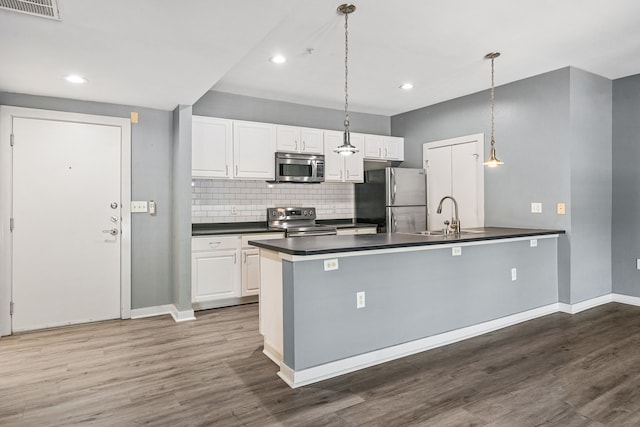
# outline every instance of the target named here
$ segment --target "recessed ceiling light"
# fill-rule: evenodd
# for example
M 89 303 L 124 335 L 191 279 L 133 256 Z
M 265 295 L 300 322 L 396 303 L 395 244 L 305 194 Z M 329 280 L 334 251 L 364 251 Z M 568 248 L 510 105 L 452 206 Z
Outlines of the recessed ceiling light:
M 281 64 L 286 62 L 286 57 L 285 57 L 282 55 L 276 55 L 272 57 L 271 56 L 270 61 L 273 63 L 277 64 Z
M 65 77 L 65 80 L 70 83 L 78 84 L 82 84 L 87 83 L 88 80 L 85 78 L 81 76 L 77 75 L 69 75 Z
M 404 90 L 409 90 L 414 88 L 412 87 L 414 87 L 412 83 L 408 83 L 408 82 L 401 85 L 400 88 Z

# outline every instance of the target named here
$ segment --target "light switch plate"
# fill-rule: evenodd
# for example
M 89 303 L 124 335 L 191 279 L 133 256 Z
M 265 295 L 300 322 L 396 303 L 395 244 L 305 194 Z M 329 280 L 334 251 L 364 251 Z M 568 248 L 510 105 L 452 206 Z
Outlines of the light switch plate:
M 462 248 L 460 247 L 452 247 L 452 256 L 460 256 L 462 252 Z
M 359 292 L 357 292 L 356 296 L 357 301 L 357 305 L 356 308 L 364 308 L 365 306 L 365 292 L 363 291 Z
M 565 208 L 565 204 L 563 203 L 557 203 L 557 214 L 560 215 L 565 215 L 566 211 Z
M 530 242 L 530 247 L 537 247 L 537 239 L 531 239 Z
M 147 213 L 148 211 L 148 202 L 146 201 L 132 201 L 131 204 L 131 213 Z
M 542 203 L 538 202 L 535 202 L 531 203 L 531 213 L 542 213 Z

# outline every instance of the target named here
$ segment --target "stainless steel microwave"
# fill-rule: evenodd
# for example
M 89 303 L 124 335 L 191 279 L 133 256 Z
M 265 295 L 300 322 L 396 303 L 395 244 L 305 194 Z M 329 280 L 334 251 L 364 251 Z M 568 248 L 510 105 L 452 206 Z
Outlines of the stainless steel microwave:
M 317 183 L 324 182 L 325 160 L 324 155 L 314 154 L 290 153 L 277 152 L 275 155 L 275 177 L 274 182 L 313 183 Z

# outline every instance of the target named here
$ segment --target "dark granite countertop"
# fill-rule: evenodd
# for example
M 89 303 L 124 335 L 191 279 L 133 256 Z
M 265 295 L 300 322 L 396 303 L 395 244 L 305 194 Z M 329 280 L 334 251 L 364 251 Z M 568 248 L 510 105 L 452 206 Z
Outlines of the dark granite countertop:
M 224 234 L 245 234 L 258 233 L 277 232 L 278 230 L 268 229 L 266 220 L 263 222 L 249 222 L 227 223 L 202 223 L 192 224 L 192 236 L 200 236 Z M 349 228 L 376 227 L 376 224 L 358 223 L 351 219 L 335 219 L 331 220 L 317 220 L 317 224 L 334 226 L 337 228 Z
M 365 235 L 323 236 L 282 239 L 274 239 L 258 241 L 249 241 L 254 246 L 291 255 L 313 255 L 372 250 L 434 245 L 505 239 L 521 237 L 531 237 L 555 234 L 565 234 L 564 230 L 535 229 L 491 227 L 469 229 L 474 232 L 455 236 L 428 236 L 400 233 L 382 233 Z

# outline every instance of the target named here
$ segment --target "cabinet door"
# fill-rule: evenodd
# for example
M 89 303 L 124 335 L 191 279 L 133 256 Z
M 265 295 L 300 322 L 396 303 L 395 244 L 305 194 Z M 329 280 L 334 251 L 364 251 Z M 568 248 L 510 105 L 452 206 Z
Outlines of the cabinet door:
M 323 154 L 324 150 L 323 135 L 323 131 L 319 129 L 305 128 L 301 128 L 301 151 L 305 153 L 316 154 Z
M 325 172 L 325 181 L 330 182 L 342 182 L 344 179 L 344 156 L 343 156 L 334 152 L 332 150 L 342 144 L 343 134 L 342 132 L 334 131 L 325 131 L 324 134 Z
M 377 234 L 377 227 L 362 227 L 355 230 L 357 230 L 357 234 Z
M 276 145 L 276 126 L 271 124 L 250 122 L 234 121 L 233 126 L 234 154 L 234 167 L 233 176 L 237 178 L 260 179 L 274 179 L 275 165 L 274 157 Z
M 240 269 L 238 264 L 239 250 L 221 250 L 206 252 L 196 252 L 192 253 L 192 302 L 202 302 L 233 297 L 238 297 L 241 295 L 240 282 Z
M 192 121 L 192 176 L 197 177 L 220 178 L 227 178 L 231 177 L 232 160 L 233 151 L 232 130 L 232 120 L 227 120 L 207 117 L 193 116 Z
M 376 135 L 365 135 L 364 143 L 364 158 L 377 159 L 381 159 L 383 156 L 383 137 Z M 359 147 L 362 151 L 363 148 Z
M 355 228 L 340 228 L 342 229 L 337 229 L 337 235 L 354 235 L 358 234 L 357 229 Z
M 404 160 L 404 138 L 398 137 L 383 137 L 383 157 L 388 160 Z
M 360 149 L 359 152 L 345 157 L 345 182 L 357 182 L 361 183 L 364 182 L 364 165 L 363 161 L 364 155 L 363 151 L 364 143 L 364 136 L 360 134 L 351 134 L 351 143 Z
M 260 264 L 259 249 L 244 249 L 242 252 L 242 296 L 256 295 L 259 293 L 260 279 Z
M 299 152 L 301 148 L 300 139 L 300 128 L 296 127 L 278 125 L 276 128 L 277 137 L 276 135 L 277 140 L 276 147 L 278 152 Z

